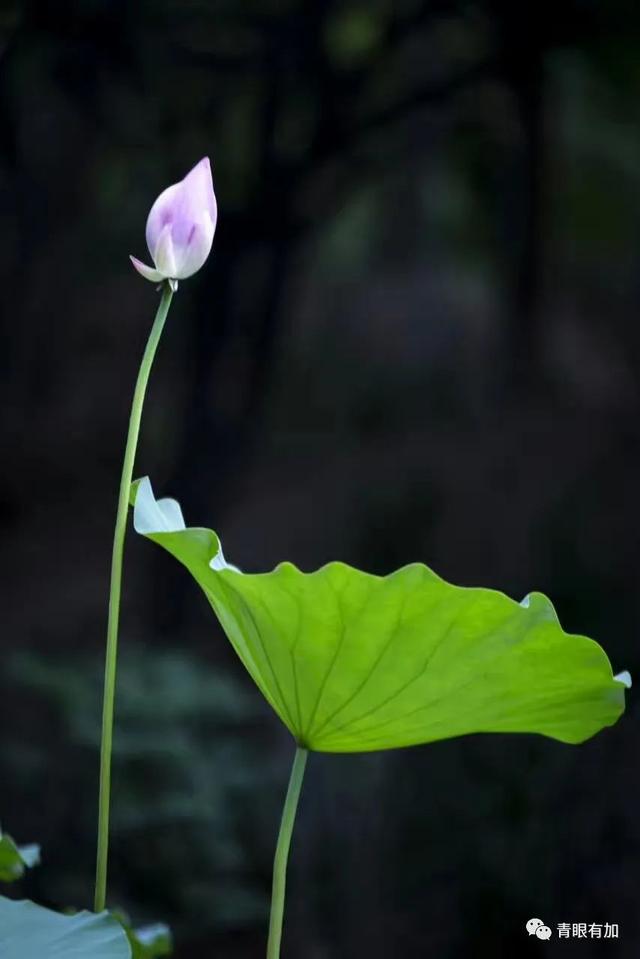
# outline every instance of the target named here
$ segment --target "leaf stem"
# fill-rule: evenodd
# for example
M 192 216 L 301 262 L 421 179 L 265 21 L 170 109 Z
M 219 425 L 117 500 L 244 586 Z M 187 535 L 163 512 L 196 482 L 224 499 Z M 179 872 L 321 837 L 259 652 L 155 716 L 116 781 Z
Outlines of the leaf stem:
M 128 506 L 143 405 L 151 368 L 173 295 L 169 283 L 164 283 L 162 295 L 142 359 L 135 387 L 131 410 L 119 491 L 112 554 L 104 683 L 100 767 L 97 855 L 94 906 L 96 913 L 105 909 L 107 876 L 111 767 L 119 615 L 124 544 L 126 532 Z
M 298 746 L 294 758 L 281 821 L 274 861 L 271 908 L 267 954 L 267 959 L 279 959 L 284 911 L 287 863 L 293 829 L 308 753 L 305 748 Z

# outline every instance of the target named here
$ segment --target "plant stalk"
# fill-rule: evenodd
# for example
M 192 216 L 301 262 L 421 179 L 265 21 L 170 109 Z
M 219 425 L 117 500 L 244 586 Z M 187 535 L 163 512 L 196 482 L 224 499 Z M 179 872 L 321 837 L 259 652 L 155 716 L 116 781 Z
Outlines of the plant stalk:
M 105 909 L 106 897 L 108 852 L 112 746 L 119 618 L 123 557 L 129 499 L 144 400 L 152 364 L 165 323 L 173 294 L 167 281 L 163 287 L 161 298 L 140 366 L 133 396 L 119 492 L 112 553 L 104 683 L 100 764 L 98 831 L 94 907 L 97 913 Z
M 274 860 L 271 907 L 268 944 L 267 949 L 267 959 L 279 959 L 282 934 L 285 897 L 287 864 L 293 828 L 308 754 L 307 750 L 298 746 L 295 754 L 282 816 Z

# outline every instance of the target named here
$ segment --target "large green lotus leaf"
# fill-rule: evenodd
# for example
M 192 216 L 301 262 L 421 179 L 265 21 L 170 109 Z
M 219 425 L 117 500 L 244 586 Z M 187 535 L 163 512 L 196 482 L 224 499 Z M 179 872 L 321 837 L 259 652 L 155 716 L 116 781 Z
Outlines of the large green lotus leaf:
M 40 862 L 40 847 L 36 844 L 18 846 L 10 836 L 0 830 L 0 881 L 11 882 L 22 878 L 27 868 L 31 868 Z
M 118 921 L 106 912 L 98 914 L 83 912 L 73 915 L 64 915 L 39 906 L 29 901 L 15 901 L 0 897 L 0 958 L 5 959 L 131 959 L 131 949 L 124 930 Z
M 451 586 L 422 564 L 409 565 L 383 578 L 334 562 L 310 574 L 284 562 L 267 574 L 244 574 L 225 562 L 218 537 L 208 529 L 186 528 L 176 500 L 155 500 L 148 478 L 133 485 L 135 530 L 164 547 L 190 571 L 205 593 L 231 643 L 260 690 L 300 744 L 316 751 L 351 752 L 401 747 L 477 732 L 536 732 L 569 743 L 579 743 L 617 720 L 623 711 L 628 673 L 614 679 L 608 658 L 600 646 L 589 638 L 564 633 L 549 599 L 534 592 L 519 604 L 498 591 Z

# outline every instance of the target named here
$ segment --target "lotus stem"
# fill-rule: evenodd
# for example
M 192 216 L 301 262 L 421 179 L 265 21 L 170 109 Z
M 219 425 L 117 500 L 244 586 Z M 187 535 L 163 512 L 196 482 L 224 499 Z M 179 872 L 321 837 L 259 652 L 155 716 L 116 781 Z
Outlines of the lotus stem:
M 308 755 L 308 751 L 304 748 L 297 746 L 285 800 L 274 860 L 271 907 L 268 944 L 267 949 L 267 959 L 279 959 L 282 934 L 285 898 L 287 865 L 292 833 Z
M 165 323 L 173 294 L 169 282 L 164 282 L 162 289 L 162 295 L 142 359 L 134 392 L 120 484 L 112 552 L 104 684 L 100 765 L 97 855 L 94 906 L 96 913 L 105 909 L 106 898 L 109 832 L 111 771 L 118 634 L 124 544 L 126 532 L 128 505 L 144 400 L 152 364 Z

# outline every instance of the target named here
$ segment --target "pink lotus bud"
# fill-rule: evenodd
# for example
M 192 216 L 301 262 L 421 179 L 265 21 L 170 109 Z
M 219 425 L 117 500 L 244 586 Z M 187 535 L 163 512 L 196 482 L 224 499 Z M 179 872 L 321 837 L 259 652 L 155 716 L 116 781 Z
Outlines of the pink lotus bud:
M 209 159 L 205 157 L 178 183 L 170 186 L 159 195 L 151 208 L 146 225 L 146 242 L 155 267 L 150 267 L 134 257 L 129 257 L 137 271 L 145 278 L 153 282 L 161 282 L 166 279 L 175 287 L 178 279 L 185 279 L 196 273 L 203 265 L 211 250 L 217 219 L 217 206 L 214 193 Z

